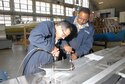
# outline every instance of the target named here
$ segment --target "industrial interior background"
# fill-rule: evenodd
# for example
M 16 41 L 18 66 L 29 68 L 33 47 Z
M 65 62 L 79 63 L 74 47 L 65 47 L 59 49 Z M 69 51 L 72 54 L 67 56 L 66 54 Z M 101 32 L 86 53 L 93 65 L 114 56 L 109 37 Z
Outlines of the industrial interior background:
M 124 45 L 125 35 L 125 0 L 0 0 L 0 58 L 0 70 L 6 71 L 8 74 L 10 79 L 15 77 L 18 69 L 27 52 L 28 41 L 27 39 L 29 35 L 29 33 L 39 22 L 48 20 L 59 21 L 63 20 L 67 17 L 72 15 L 73 11 L 78 11 L 80 7 L 87 7 L 91 10 L 93 15 L 92 18 L 92 22 L 94 26 L 95 30 L 95 35 L 94 39 L 93 48 L 94 52 L 105 49 L 106 48 L 112 48 L 112 47 Z M 111 33 L 111 36 L 107 36 L 109 35 L 106 33 Z M 103 40 L 102 38 L 104 34 L 105 38 Z

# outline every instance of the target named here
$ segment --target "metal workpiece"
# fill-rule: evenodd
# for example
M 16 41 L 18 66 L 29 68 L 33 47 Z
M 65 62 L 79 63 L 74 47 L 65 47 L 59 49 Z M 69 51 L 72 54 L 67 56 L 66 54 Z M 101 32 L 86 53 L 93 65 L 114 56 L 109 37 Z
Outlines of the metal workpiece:
M 101 84 L 112 76 L 112 74 L 115 74 L 120 70 L 125 67 L 125 47 L 123 46 L 124 47 L 116 46 L 118 47 L 104 49 L 99 51 L 85 56 L 76 60 L 70 62 L 69 60 L 58 61 L 51 64 L 43 67 L 39 67 L 42 71 L 33 75 L 29 76 L 22 76 L 17 78 L 11 79 L 7 81 L 0 83 L 3 84 Z M 17 81 L 18 78 L 18 83 Z
M 65 60 L 54 62 L 50 64 L 46 65 L 42 65 L 42 67 L 38 67 L 43 70 L 50 69 L 56 71 L 71 71 L 75 68 L 73 63 L 71 63 L 73 62 L 68 60 L 70 59 L 67 59 Z

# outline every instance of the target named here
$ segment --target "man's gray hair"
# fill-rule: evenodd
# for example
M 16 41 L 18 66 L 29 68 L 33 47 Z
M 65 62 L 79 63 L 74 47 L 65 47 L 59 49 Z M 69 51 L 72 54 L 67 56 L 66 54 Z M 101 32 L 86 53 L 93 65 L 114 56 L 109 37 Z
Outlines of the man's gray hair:
M 72 31 L 72 28 L 71 23 L 70 23 L 67 21 L 60 21 L 56 23 L 57 26 L 61 26 L 63 30 L 70 29 L 68 30 Z

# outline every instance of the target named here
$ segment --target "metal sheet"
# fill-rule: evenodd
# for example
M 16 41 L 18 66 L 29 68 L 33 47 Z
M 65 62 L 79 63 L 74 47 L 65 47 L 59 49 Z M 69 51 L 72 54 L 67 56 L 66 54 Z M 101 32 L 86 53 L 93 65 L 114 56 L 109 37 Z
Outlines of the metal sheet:
M 86 57 L 83 57 L 77 60 L 73 61 L 73 63 L 75 67 L 75 69 L 71 71 L 57 71 L 53 70 L 53 68 L 48 69 L 44 70 L 46 71 L 46 75 L 40 74 L 43 72 L 39 73 L 29 76 L 22 76 L 18 78 L 19 79 L 19 83 L 17 81 L 17 78 L 10 80 L 6 81 L 0 84 L 3 84 L 34 84 L 50 84 L 51 81 L 51 84 L 82 84 L 102 84 L 100 83 L 105 82 L 101 80 L 106 80 L 106 78 L 108 79 L 114 73 L 116 73 L 119 68 L 123 68 L 123 64 L 125 67 L 125 56 L 124 58 L 125 52 L 125 47 L 121 47 L 117 46 L 119 47 L 109 48 L 93 53 L 98 56 L 103 56 L 103 59 L 98 60 L 93 60 Z M 61 63 L 62 61 L 58 62 L 56 63 Z M 111 62 L 111 64 L 108 64 L 108 62 Z

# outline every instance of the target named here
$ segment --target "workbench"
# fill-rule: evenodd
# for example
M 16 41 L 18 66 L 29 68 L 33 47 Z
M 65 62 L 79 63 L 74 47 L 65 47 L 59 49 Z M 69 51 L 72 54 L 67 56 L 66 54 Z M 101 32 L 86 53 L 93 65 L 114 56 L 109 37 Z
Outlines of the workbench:
M 20 24 L 16 25 L 6 26 L 6 32 L 8 37 L 12 37 L 10 36 L 14 37 L 10 39 L 14 39 L 18 37 L 15 36 L 20 36 L 20 39 L 24 40 L 23 41 L 23 43 L 22 43 L 26 49 L 28 45 L 28 39 L 27 39 L 31 30 L 34 28 L 35 28 L 36 24 L 37 25 L 39 24 L 35 22 L 34 23 Z M 22 37 L 24 38 L 21 38 Z
M 46 73 L 40 72 L 33 75 L 27 76 L 22 76 L 12 79 L 6 81 L 1 83 L 0 84 L 105 84 L 104 82 L 110 78 L 113 74 L 117 74 L 117 72 L 118 72 L 125 67 L 125 46 L 117 46 L 113 48 L 107 48 L 85 56 L 74 61 L 71 62 L 73 63 L 75 68 L 73 70 L 61 71 L 55 71 L 52 66 L 52 68 L 45 69 Z M 64 59 L 63 61 L 59 61 L 58 64 L 66 61 Z

